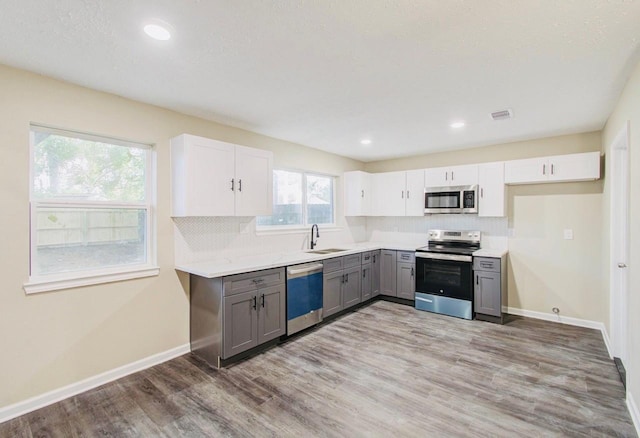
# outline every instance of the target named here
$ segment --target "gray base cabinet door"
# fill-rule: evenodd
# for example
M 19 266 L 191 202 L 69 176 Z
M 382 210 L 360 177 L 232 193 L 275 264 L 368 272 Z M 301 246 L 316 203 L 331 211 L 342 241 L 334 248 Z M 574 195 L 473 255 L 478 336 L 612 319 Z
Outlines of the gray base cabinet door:
M 346 269 L 343 272 L 345 279 L 343 285 L 343 309 L 345 309 L 361 302 L 361 266 L 357 266 L 352 268 Z
M 499 317 L 501 316 L 501 278 L 499 272 L 492 272 L 478 271 L 475 273 L 474 296 L 474 310 L 477 313 Z
M 342 310 L 342 292 L 343 270 L 323 275 L 323 316 L 329 316 Z
M 257 325 L 258 321 L 256 309 L 257 305 L 256 292 L 252 291 L 224 297 L 224 353 L 223 358 L 228 358 L 258 345 L 257 334 L 258 334 Z
M 396 251 L 392 250 L 381 250 L 381 261 L 380 268 L 381 266 L 380 279 L 380 294 L 388 296 L 397 296 L 396 287 Z
M 372 284 L 371 288 L 372 292 L 372 297 L 378 296 L 380 293 L 380 262 L 381 250 L 376 251 L 372 252 L 371 263 L 372 268 L 371 275 Z
M 373 285 L 372 276 L 372 265 L 373 264 L 370 263 L 362 265 L 361 288 L 361 301 L 364 302 L 372 298 L 372 283 Z
M 276 338 L 284 334 L 286 330 L 286 316 L 285 287 L 284 284 L 258 290 L 257 294 L 258 312 L 258 344 L 260 344 Z
M 415 300 L 415 267 L 414 263 L 400 262 L 397 265 L 397 297 L 411 300 Z

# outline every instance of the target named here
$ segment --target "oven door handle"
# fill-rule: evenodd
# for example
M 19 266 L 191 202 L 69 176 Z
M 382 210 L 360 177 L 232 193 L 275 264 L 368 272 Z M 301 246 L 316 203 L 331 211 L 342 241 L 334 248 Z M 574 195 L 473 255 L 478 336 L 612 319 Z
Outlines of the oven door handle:
M 460 261 L 463 262 L 472 262 L 472 256 L 461 255 L 451 254 L 433 253 L 421 252 L 416 252 L 415 255 L 418 258 L 422 258 L 438 260 Z

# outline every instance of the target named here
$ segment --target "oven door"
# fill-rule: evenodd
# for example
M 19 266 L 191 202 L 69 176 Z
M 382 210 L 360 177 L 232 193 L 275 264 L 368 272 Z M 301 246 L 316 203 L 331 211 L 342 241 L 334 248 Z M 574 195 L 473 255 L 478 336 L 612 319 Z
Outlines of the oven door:
M 472 301 L 473 291 L 472 256 L 446 254 L 416 252 L 416 292 L 429 294 L 470 301 Z

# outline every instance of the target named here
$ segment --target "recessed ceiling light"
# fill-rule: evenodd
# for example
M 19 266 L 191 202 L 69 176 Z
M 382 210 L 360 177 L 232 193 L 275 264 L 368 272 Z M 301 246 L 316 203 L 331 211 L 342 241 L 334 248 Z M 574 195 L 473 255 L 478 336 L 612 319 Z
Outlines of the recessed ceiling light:
M 149 23 L 144 26 L 144 31 L 148 36 L 157 40 L 164 41 L 169 40 L 171 37 L 170 25 L 166 24 L 156 20 L 156 21 Z
M 363 139 L 359 142 L 363 145 L 370 145 L 372 142 L 372 140 L 370 139 Z
M 465 126 L 465 122 L 461 121 L 457 121 L 450 124 L 450 127 L 456 129 L 457 129 L 461 128 Z

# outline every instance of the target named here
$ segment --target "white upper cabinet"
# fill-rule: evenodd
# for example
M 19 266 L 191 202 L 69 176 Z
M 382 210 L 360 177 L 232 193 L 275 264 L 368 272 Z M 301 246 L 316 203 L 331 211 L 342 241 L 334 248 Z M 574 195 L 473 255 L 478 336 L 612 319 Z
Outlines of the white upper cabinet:
M 410 171 L 388 172 L 375 174 L 371 174 L 371 180 L 374 197 L 371 214 L 375 216 L 424 216 L 424 170 L 412 170 Z
M 505 184 L 521 184 L 594 180 L 599 179 L 600 175 L 600 152 L 583 153 L 509 161 L 505 162 Z
M 502 217 L 506 216 L 506 188 L 504 180 L 504 162 L 497 162 L 493 163 L 484 163 L 478 165 L 478 215 L 481 217 Z
M 471 165 L 466 165 L 425 169 L 425 185 L 427 188 L 432 187 L 460 186 L 478 184 L 478 165 L 475 164 Z
M 268 151 L 244 147 L 188 134 L 184 134 L 171 139 L 172 210 L 173 217 L 193 216 L 251 216 L 272 214 L 272 172 L 273 154 Z
M 401 171 L 397 172 L 390 172 L 373 174 L 372 182 L 375 195 L 375 199 L 373 205 L 373 215 L 378 216 L 405 216 L 406 172 Z
M 424 200 L 425 176 L 425 170 L 411 170 L 406 172 L 406 185 L 405 208 L 405 216 L 424 216 L 425 201 Z
M 273 152 L 241 146 L 235 146 L 235 177 L 236 181 L 235 194 L 235 216 L 266 216 L 272 214 L 273 202 Z
M 344 208 L 345 216 L 367 216 L 372 214 L 372 203 L 371 174 L 360 171 L 344 172 L 343 184 L 344 190 Z

